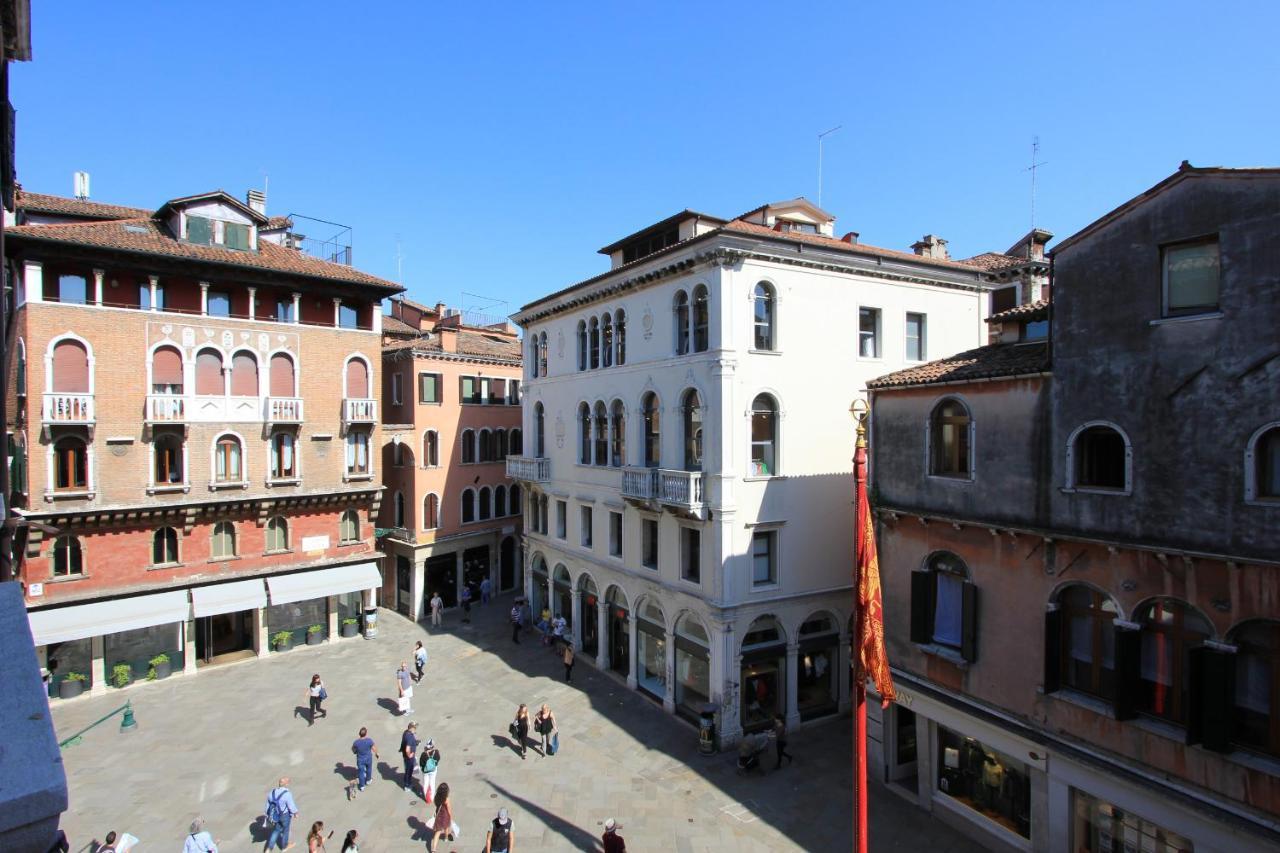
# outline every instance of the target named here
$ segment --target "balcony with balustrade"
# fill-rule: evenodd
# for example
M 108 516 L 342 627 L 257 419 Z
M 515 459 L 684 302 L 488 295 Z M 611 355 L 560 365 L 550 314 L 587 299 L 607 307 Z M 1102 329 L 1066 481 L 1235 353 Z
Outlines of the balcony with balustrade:
M 622 474 L 621 494 L 623 498 L 655 508 L 663 506 L 677 510 L 698 518 L 705 517 L 706 503 L 704 495 L 704 480 L 702 471 L 639 467 L 624 467 Z
M 163 425 L 167 424 L 182 425 L 188 422 L 187 400 L 183 396 L 171 394 L 148 394 L 146 400 L 145 422 L 150 425 Z
M 268 424 L 301 424 L 304 419 L 304 407 L 302 398 L 290 397 L 266 397 L 264 404 L 264 421 Z
M 75 392 L 48 392 L 43 395 L 42 410 L 42 425 L 47 436 L 51 427 L 62 426 L 87 427 L 91 432 L 96 422 L 94 394 Z
M 506 456 L 506 474 L 508 478 L 533 483 L 545 483 L 551 479 L 550 460 L 546 457 Z
M 343 398 L 343 424 L 347 425 L 376 423 L 377 418 L 377 400 L 361 398 Z

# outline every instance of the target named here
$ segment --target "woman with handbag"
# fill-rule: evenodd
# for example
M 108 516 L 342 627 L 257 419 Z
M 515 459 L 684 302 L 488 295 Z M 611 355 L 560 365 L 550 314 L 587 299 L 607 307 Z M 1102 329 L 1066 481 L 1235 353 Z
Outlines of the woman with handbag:
M 527 706 L 522 703 L 518 708 L 516 716 L 509 729 L 519 748 L 522 760 L 526 758 L 527 740 L 530 724 Z
M 435 853 L 438 840 L 442 837 L 446 837 L 451 841 L 459 833 L 458 829 L 452 818 L 452 808 L 448 783 L 442 783 L 436 793 L 435 802 L 436 808 L 434 816 L 428 823 L 428 827 L 433 831 L 428 844 L 429 853 Z
M 313 725 L 318 715 L 327 717 L 327 712 L 322 708 L 322 703 L 327 697 L 327 691 L 318 673 L 313 675 L 307 691 L 309 701 L 310 713 L 309 725 Z
M 554 715 L 548 704 L 544 703 L 541 707 L 535 719 L 535 729 L 542 737 L 542 754 L 545 758 L 548 754 L 554 755 L 558 747 L 558 729 Z

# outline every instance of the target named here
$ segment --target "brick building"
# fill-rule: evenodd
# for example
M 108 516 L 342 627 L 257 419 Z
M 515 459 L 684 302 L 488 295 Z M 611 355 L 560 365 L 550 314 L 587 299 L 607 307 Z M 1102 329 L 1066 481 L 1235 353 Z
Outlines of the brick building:
M 172 670 L 192 673 L 205 664 L 269 653 L 272 635 L 289 634 L 293 643 L 336 637 L 373 604 L 379 580 L 373 530 L 380 492 L 373 450 L 380 445 L 376 388 L 382 301 L 402 288 L 347 266 L 310 256 L 287 218 L 265 216 L 265 198 L 252 190 L 245 204 L 220 191 L 168 201 L 155 211 L 21 192 L 13 227 L 7 230 L 6 261 L 15 286 L 7 425 L 12 462 L 9 501 L 27 522 L 19 569 L 38 652 L 51 671 L 54 692 L 76 692 L 60 683 L 76 672 L 98 693 L 123 664 L 136 679 L 148 677 L 152 659 L 164 653 Z
M 382 478 L 385 489 L 379 526 L 391 530 L 379 543 L 385 553 L 383 603 L 416 620 L 429 610 L 427 603 L 438 590 L 447 608 L 456 605 L 464 583 L 478 600 L 480 583 L 487 577 L 494 593 L 521 589 L 522 581 L 519 544 L 522 506 L 521 487 L 507 478 L 504 463 L 507 455 L 522 452 L 520 396 L 521 348 L 515 331 L 504 322 L 468 325 L 469 318 L 438 303 L 434 308 L 398 298 L 391 303 L 391 315 L 383 318 L 384 334 L 382 388 L 383 435 Z

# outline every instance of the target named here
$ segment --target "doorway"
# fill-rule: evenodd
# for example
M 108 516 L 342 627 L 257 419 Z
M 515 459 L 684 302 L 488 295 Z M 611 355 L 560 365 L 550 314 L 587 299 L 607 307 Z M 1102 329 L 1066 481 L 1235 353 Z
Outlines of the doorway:
M 411 590 L 412 580 L 412 565 L 409 559 L 400 555 L 396 555 L 397 597 L 397 611 L 406 616 L 411 616 L 412 598 Z
M 457 556 L 453 553 L 430 557 L 425 564 L 426 582 L 424 597 L 428 602 L 434 593 L 439 592 L 445 608 L 456 606 L 457 602 Z
M 502 593 L 516 588 L 516 564 L 515 541 L 514 537 L 506 537 L 502 542 L 500 548 L 500 578 L 499 589 Z
M 196 618 L 196 654 L 198 663 L 203 664 L 223 663 L 253 655 L 253 625 L 256 611 L 249 610 Z

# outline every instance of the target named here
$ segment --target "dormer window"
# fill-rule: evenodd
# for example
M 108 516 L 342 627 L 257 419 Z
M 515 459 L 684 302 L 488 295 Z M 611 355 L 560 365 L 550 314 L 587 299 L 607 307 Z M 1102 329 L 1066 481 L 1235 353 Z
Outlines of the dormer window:
M 1027 322 L 1022 324 L 1022 331 L 1021 340 L 1027 342 L 1044 340 L 1048 337 L 1049 327 L 1049 323 L 1047 319 Z
M 224 237 L 223 244 L 226 248 L 244 251 L 250 250 L 250 229 L 249 225 L 227 222 L 223 224 Z
M 220 245 L 226 248 L 242 251 L 250 251 L 252 238 L 250 225 L 214 219 L 207 217 L 189 214 L 185 216 L 186 228 L 186 241 L 197 245 Z
M 213 241 L 214 230 L 213 221 L 205 217 L 186 215 L 186 222 L 187 242 L 203 245 L 211 245 Z
M 789 220 L 783 220 L 779 219 L 777 223 L 777 230 L 787 232 L 795 232 L 813 234 L 819 234 L 818 229 L 815 224 Z

